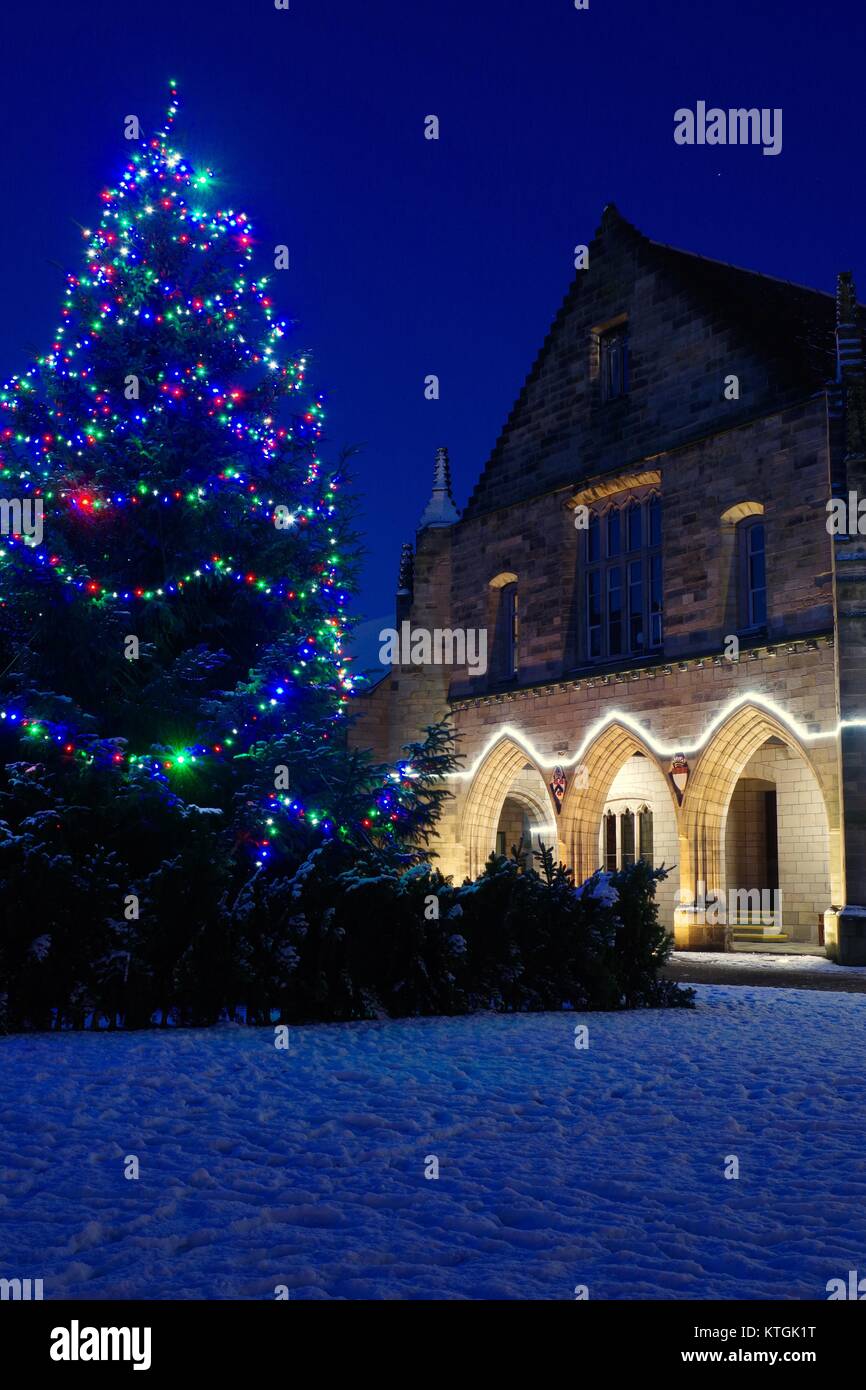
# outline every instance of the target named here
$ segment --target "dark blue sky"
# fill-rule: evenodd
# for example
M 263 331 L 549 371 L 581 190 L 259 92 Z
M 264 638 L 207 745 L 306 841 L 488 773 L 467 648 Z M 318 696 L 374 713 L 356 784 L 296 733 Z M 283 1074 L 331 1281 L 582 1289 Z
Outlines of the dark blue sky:
M 360 606 L 372 620 L 392 612 L 400 542 L 410 538 L 429 491 L 434 449 L 450 446 L 458 505 L 464 503 L 572 277 L 572 247 L 590 239 L 608 200 L 653 238 L 831 291 L 837 269 L 851 267 L 866 298 L 866 178 L 863 171 L 866 117 L 860 92 L 866 16 L 855 1 L 703 0 L 594 0 L 580 13 L 570 0 L 376 0 L 293 0 L 285 13 L 268 0 L 145 0 L 132 6 L 92 0 L 86 6 L 48 1 L 6 9 L 4 74 L 0 94 L 7 214 L 0 222 L 3 310 L 0 325 L 0 377 L 8 377 L 48 343 L 62 293 L 62 270 L 80 264 L 80 224 L 95 221 L 98 189 L 115 176 L 125 153 L 122 117 L 135 112 L 149 129 L 162 116 L 168 76 L 181 83 L 177 143 L 194 160 L 216 168 L 229 201 L 251 214 L 265 252 L 278 241 L 289 244 L 293 267 L 271 282 L 280 312 L 301 322 L 295 342 L 315 352 L 314 380 L 327 392 L 330 443 L 364 445 L 356 469 L 367 555 Z M 783 151 L 773 159 L 756 148 L 682 148 L 673 142 L 673 111 L 703 99 L 710 105 L 783 107 Z M 442 121 L 439 143 L 423 139 L 423 119 L 432 112 Z M 424 401 L 426 374 L 440 375 L 441 400 Z

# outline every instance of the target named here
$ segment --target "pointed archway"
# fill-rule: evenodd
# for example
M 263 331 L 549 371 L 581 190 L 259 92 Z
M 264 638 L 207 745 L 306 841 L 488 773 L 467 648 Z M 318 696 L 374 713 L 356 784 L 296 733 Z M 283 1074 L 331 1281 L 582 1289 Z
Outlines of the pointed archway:
M 460 839 L 467 851 L 469 877 L 473 878 L 481 873 L 487 860 L 496 847 L 497 830 L 507 798 L 512 795 L 527 808 L 547 842 L 556 846 L 557 830 L 554 806 L 542 770 L 524 748 L 512 737 L 504 734 L 489 750 L 476 770 L 471 780 L 460 819 Z M 536 774 L 532 779 L 522 776 L 527 772 Z
M 663 777 L 676 817 L 679 811 L 674 791 L 656 754 L 637 732 L 620 720 L 614 717 L 595 737 L 569 772 L 569 786 L 562 805 L 560 834 L 567 847 L 577 883 L 582 882 L 599 867 L 599 829 L 609 789 L 623 765 L 637 754 L 647 758 Z
M 680 888 L 676 922 L 678 945 L 721 945 L 725 938 L 724 921 L 707 923 L 702 917 L 701 903 L 726 895 L 728 887 L 725 836 L 728 813 L 734 791 L 747 766 L 765 743 L 782 744 L 793 754 L 814 792 L 821 816 L 820 834 L 824 835 L 831 897 L 835 902 L 839 881 L 839 831 L 838 798 L 832 778 L 833 747 L 829 744 L 812 754 L 785 721 L 763 706 L 747 701 L 726 718 L 697 757 L 686 788 L 680 821 Z

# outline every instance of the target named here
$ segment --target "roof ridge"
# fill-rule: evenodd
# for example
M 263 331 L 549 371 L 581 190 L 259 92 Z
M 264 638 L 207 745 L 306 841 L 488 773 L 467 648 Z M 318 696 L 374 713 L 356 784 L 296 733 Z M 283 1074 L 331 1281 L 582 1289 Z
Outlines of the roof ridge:
M 835 299 L 835 292 L 822 290 L 793 281 L 711 257 L 646 237 L 648 245 L 672 252 L 679 255 L 728 269 L 733 269 L 739 273 L 748 275 L 829 299 Z M 866 308 L 866 304 L 859 304 L 860 307 Z

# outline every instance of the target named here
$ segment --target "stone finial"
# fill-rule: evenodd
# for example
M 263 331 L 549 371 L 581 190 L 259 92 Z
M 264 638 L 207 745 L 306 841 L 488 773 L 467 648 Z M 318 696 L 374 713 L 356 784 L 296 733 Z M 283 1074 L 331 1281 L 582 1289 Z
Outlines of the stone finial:
M 409 542 L 402 544 L 400 560 L 397 596 L 402 597 L 411 596 L 414 588 L 414 556 L 413 545 Z
M 451 487 L 450 466 L 447 447 L 439 447 L 436 452 L 433 488 L 430 498 L 419 522 L 418 530 L 428 527 L 444 527 L 453 525 L 459 518 L 459 512 L 454 502 Z

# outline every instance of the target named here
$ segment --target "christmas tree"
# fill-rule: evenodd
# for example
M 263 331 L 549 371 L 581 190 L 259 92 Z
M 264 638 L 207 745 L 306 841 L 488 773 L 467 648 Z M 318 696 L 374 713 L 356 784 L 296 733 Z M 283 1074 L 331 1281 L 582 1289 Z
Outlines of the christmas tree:
M 454 763 L 441 730 L 394 769 L 378 767 L 346 745 L 347 707 L 353 683 L 343 648 L 357 555 L 340 502 L 344 467 L 322 465 L 323 398 L 307 382 L 307 358 L 288 350 L 290 328 L 276 313 L 267 276 L 254 269 L 255 237 L 249 217 L 224 203 L 212 171 L 195 169 L 173 142 L 178 100 L 174 84 L 164 125 L 153 137 L 132 142 L 119 181 L 102 192 L 99 225 L 84 229 L 84 268 L 69 275 L 60 323 L 49 351 L 0 393 L 0 975 L 15 979 L 33 1017 L 59 1006 L 80 1019 L 102 986 L 136 959 L 162 1009 L 169 1008 L 194 952 L 196 983 L 224 968 L 240 896 L 259 873 L 292 872 L 316 846 L 328 840 L 344 866 L 350 855 L 393 851 L 392 864 L 417 863 L 443 794 L 440 774 Z
M 224 805 L 228 768 L 244 753 L 263 761 L 269 739 L 340 719 L 352 685 L 343 651 L 353 563 L 338 505 L 339 472 L 322 469 L 317 453 L 323 425 L 322 397 L 307 384 L 307 358 L 288 354 L 288 325 L 276 316 L 267 278 L 253 270 L 254 230 L 246 214 L 222 205 L 211 170 L 196 170 L 173 143 L 178 91 L 173 87 L 163 129 L 136 144 L 116 186 L 103 190 L 99 225 L 84 231 L 85 267 L 68 277 L 62 319 L 49 352 L 0 394 L 0 497 L 6 523 L 0 545 L 0 721 L 15 726 L 26 756 L 109 763 L 134 779 L 155 779 L 182 797 L 212 793 Z M 275 774 L 271 761 L 271 798 L 284 816 L 328 820 L 328 805 L 306 807 Z M 252 816 L 248 827 L 264 857 L 275 828 Z

